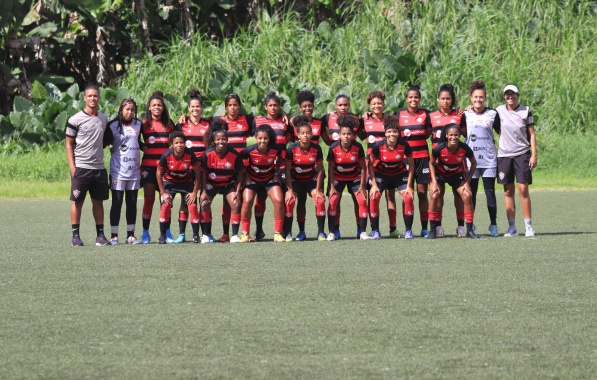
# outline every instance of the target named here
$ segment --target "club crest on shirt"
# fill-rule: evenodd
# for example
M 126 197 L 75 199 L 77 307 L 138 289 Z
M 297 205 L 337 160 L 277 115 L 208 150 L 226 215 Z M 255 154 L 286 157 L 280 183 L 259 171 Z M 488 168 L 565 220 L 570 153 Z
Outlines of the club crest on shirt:
M 500 180 L 503 180 L 505 176 L 505 173 L 501 171 L 500 170 L 499 175 Z
M 226 162 L 224 166 L 225 166 L 226 169 L 230 169 L 231 168 L 231 164 L 228 162 Z
M 149 174 L 147 170 L 143 170 L 141 173 L 141 175 L 143 178 L 147 178 L 148 174 Z
M 73 190 L 73 192 L 72 193 L 74 198 L 78 198 L 80 194 L 80 191 L 78 190 Z

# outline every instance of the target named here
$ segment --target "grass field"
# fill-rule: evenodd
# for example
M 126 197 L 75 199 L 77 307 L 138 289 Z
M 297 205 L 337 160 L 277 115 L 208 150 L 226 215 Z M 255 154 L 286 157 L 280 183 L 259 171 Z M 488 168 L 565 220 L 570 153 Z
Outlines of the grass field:
M 595 295 L 597 291 L 597 232 L 594 226 L 596 191 L 532 192 L 536 238 L 484 238 L 474 241 L 461 239 L 360 241 L 350 238 L 336 242 L 275 244 L 270 242 L 247 245 L 168 245 L 91 247 L 94 235 L 89 204 L 85 208 L 81 234 L 88 247 L 70 248 L 69 203 L 65 200 L 0 200 L 2 241 L 0 257 L 0 378 L 79 378 L 468 378 L 595 378 L 597 374 L 597 319 Z M 443 222 L 450 235 L 456 226 L 451 200 L 447 199 Z M 479 200 L 477 223 L 482 234 L 488 223 L 483 199 Z M 350 212 L 343 212 L 343 233 L 346 238 L 355 233 Z M 308 215 L 308 236 L 315 236 L 314 218 Z M 504 216 L 500 211 L 498 223 L 504 229 Z M 343 210 L 351 209 L 346 196 Z M 151 226 L 156 238 L 157 225 Z

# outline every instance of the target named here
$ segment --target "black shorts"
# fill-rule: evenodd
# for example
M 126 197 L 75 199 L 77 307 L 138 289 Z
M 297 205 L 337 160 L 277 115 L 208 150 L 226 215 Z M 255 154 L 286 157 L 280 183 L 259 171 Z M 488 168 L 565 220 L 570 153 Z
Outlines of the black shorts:
M 342 193 L 346 187 L 347 189 L 348 187 L 348 193 L 353 194 L 357 193 L 360 187 L 361 183 L 360 177 L 359 179 L 352 181 L 340 181 L 336 180 L 332 183 L 335 189 L 338 193 Z M 329 196 L 329 190 L 327 195 Z
M 157 167 L 149 166 L 141 166 L 141 186 L 143 186 L 147 184 L 153 185 L 157 187 L 158 186 L 156 172 L 157 174 Z
M 71 179 L 71 189 L 70 200 L 72 201 L 81 202 L 85 200 L 87 192 L 89 192 L 91 198 L 97 200 L 101 200 L 101 201 L 109 199 L 109 185 L 107 171 L 104 169 L 94 169 L 76 168 L 74 175 Z
M 445 176 L 438 174 L 436 174 L 436 179 L 439 185 L 440 184 L 449 184 L 454 190 L 462 185 L 463 181 L 467 181 L 464 173 L 460 173 L 452 176 Z
M 164 188 L 165 192 L 171 195 L 174 200 L 175 194 L 181 194 L 184 198 L 188 194 L 193 192 L 194 186 L 194 182 L 174 183 L 167 181 L 163 181 Z M 187 199 L 184 199 L 185 204 Z M 197 203 L 197 199 L 196 201 L 193 203 Z M 161 202 L 162 204 L 165 202 Z
M 317 189 L 317 180 L 313 179 L 312 180 L 304 181 L 292 181 L 293 189 L 294 193 L 296 193 L 298 197 L 299 196 L 303 194 L 306 194 L 311 195 L 312 191 Z
M 414 158 L 415 170 L 414 175 L 414 179 L 417 184 L 421 184 L 425 185 L 429 184 L 429 160 L 428 156 L 423 158 Z
M 225 197 L 230 193 L 236 191 L 236 184 L 234 181 L 233 183 L 223 186 L 215 186 L 211 184 L 206 184 L 206 186 L 205 190 L 208 195 L 212 200 L 216 195 L 221 194 Z
M 396 189 L 400 191 L 405 190 L 407 186 L 408 182 L 408 172 L 404 172 L 392 177 L 389 177 L 377 174 L 376 177 L 376 183 L 380 191 Z M 369 189 L 372 184 L 369 178 Z
M 248 178 L 245 184 L 245 188 L 248 189 L 252 190 L 257 193 L 263 192 L 268 193 L 272 188 L 277 186 L 279 187 L 281 186 L 279 182 L 272 180 L 260 182 L 254 181 Z
M 515 178 L 517 183 L 521 183 L 532 184 L 532 171 L 529 166 L 531 154 L 532 153 L 528 152 L 515 157 L 498 157 L 498 176 L 497 174 L 498 183 L 504 185 L 514 183 Z

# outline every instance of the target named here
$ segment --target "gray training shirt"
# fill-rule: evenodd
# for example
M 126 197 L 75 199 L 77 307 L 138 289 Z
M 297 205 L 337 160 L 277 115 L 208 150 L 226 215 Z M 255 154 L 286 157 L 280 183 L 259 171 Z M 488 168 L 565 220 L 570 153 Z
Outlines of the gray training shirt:
M 519 105 L 515 110 L 508 110 L 507 105 L 501 105 L 496 109 L 501 122 L 501 132 L 499 138 L 498 157 L 516 157 L 529 151 L 530 147 L 530 139 L 527 126 L 534 125 L 533 116 L 528 106 Z
M 107 117 L 103 113 L 99 112 L 96 116 L 92 116 L 83 111 L 81 111 L 69 118 L 66 127 L 66 136 L 75 138 L 75 146 L 74 153 L 75 165 L 77 168 L 94 169 L 105 169 L 104 162 L 103 137 L 108 121 Z

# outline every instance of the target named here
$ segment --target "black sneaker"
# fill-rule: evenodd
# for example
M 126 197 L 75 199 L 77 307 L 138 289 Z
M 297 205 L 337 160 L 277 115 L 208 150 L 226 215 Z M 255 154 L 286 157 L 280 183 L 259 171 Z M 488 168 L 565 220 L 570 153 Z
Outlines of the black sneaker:
M 200 237 L 198 235 L 194 235 L 196 236 L 193 236 L 193 243 L 200 243 Z
M 72 246 L 74 247 L 83 246 L 84 244 L 80 238 L 80 236 L 78 235 L 74 235 L 72 239 Z
M 436 239 L 437 235 L 436 234 L 436 230 L 435 228 L 431 228 L 428 232 L 428 236 L 427 234 L 426 239 Z
M 101 235 L 96 238 L 96 246 L 105 246 L 111 244 L 109 240 L 103 235 Z
M 167 239 L 166 236 L 160 236 L 158 240 L 158 244 L 165 244 L 167 243 Z
M 469 238 L 476 239 L 479 237 L 474 233 L 475 232 L 471 230 L 467 232 L 466 237 Z
M 255 240 L 258 241 L 262 241 L 265 237 L 266 236 L 264 231 L 262 230 L 258 231 L 256 231 L 255 236 Z

